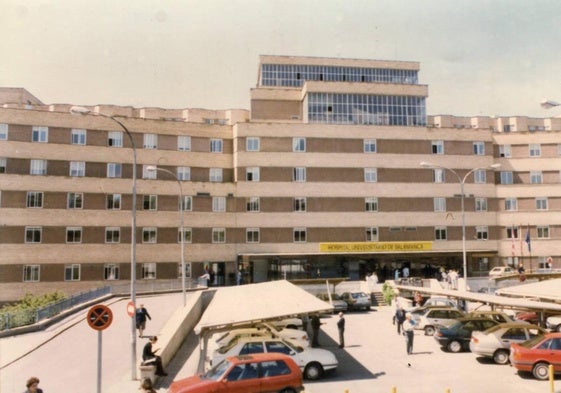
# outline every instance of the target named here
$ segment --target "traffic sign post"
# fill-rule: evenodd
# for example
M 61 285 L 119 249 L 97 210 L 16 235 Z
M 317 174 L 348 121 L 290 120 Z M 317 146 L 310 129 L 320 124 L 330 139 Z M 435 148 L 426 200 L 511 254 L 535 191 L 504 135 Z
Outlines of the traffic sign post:
M 102 330 L 106 329 L 112 323 L 113 315 L 111 309 L 104 305 L 95 305 L 90 308 L 87 314 L 87 324 L 93 329 L 98 331 L 97 366 L 97 393 L 101 393 L 102 361 Z

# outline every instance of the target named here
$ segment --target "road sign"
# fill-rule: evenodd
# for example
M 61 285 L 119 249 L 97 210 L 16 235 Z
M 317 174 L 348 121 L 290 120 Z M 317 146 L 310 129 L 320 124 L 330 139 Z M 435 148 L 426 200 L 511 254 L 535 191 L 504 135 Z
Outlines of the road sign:
M 132 318 L 135 314 L 135 306 L 133 302 L 131 301 L 130 300 L 127 304 L 126 311 L 127 309 L 127 314 Z
M 88 310 L 87 316 L 87 320 L 88 324 L 92 329 L 100 331 L 106 329 L 111 324 L 113 316 L 110 308 L 104 305 L 95 305 Z

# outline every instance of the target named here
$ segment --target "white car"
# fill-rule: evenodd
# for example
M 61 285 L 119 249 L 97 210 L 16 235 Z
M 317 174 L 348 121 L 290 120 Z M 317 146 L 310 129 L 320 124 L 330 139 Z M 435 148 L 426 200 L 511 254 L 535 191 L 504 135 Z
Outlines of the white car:
M 217 348 L 228 347 L 232 341 L 240 338 L 253 337 L 261 337 L 280 338 L 288 341 L 298 347 L 306 348 L 310 346 L 307 332 L 297 329 L 288 329 L 290 328 L 278 329 L 273 325 L 266 323 L 261 323 L 251 327 L 230 330 L 219 335 L 215 341 Z
M 415 323 L 414 329 L 424 330 L 426 335 L 432 336 L 436 331 L 437 327 L 443 326 L 446 327 L 456 322 L 456 319 L 464 316 L 464 313 L 455 308 L 445 307 L 423 307 L 411 312 L 412 318 Z
M 555 316 L 551 316 L 546 319 L 546 327 L 552 331 L 561 332 L 561 315 L 557 315 Z
M 304 349 L 294 346 L 288 342 L 280 339 L 255 337 L 251 338 L 242 338 L 224 353 L 219 354 L 215 353 L 210 364 L 216 364 L 227 357 L 252 354 L 257 353 L 274 352 L 287 354 L 292 357 L 302 371 L 305 378 L 312 380 L 318 379 L 327 371 L 336 369 L 339 364 L 334 354 L 328 350 L 316 348 L 308 348 Z
M 489 277 L 491 278 L 500 277 L 505 275 L 509 275 L 516 274 L 517 272 L 514 268 L 506 266 L 498 266 L 500 267 L 495 267 L 489 271 Z

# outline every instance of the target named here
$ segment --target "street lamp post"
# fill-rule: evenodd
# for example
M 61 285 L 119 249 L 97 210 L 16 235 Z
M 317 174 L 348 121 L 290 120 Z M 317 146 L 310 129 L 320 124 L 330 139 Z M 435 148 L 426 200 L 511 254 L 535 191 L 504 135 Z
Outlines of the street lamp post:
M 462 239 L 462 256 L 464 276 L 464 286 L 463 290 L 467 292 L 467 266 L 466 243 L 466 238 L 465 231 L 466 233 L 465 214 L 464 201 L 465 197 L 464 188 L 465 182 L 468 176 L 474 172 L 478 170 L 485 169 L 494 169 L 499 168 L 502 164 L 494 164 L 487 166 L 474 168 L 469 171 L 465 174 L 463 178 L 453 169 L 446 167 L 426 162 L 421 162 L 420 165 L 426 168 L 440 169 L 447 170 L 453 173 L 457 178 L 460 183 L 461 211 Z
M 185 307 L 186 303 L 186 272 L 185 268 L 184 247 L 185 240 L 184 231 L 184 212 L 185 204 L 182 186 L 182 184 L 178 177 L 172 172 L 166 169 L 160 168 L 155 167 L 157 166 L 148 166 L 145 170 L 152 172 L 159 171 L 167 173 L 171 175 L 176 180 L 179 187 L 180 203 L 179 202 L 180 216 L 180 237 L 181 259 L 182 281 L 183 307 Z
M 74 106 L 70 108 L 70 113 L 78 115 L 86 115 L 90 114 L 103 117 L 111 120 L 119 125 L 126 133 L 130 141 L 133 153 L 132 184 L 131 225 L 131 277 L 130 290 L 131 300 L 136 311 L 136 215 L 137 193 L 136 189 L 137 175 L 137 161 L 136 146 L 131 133 L 123 123 L 112 116 L 92 111 L 87 108 L 78 106 Z M 136 325 L 134 315 L 131 319 L 131 379 L 136 381 Z

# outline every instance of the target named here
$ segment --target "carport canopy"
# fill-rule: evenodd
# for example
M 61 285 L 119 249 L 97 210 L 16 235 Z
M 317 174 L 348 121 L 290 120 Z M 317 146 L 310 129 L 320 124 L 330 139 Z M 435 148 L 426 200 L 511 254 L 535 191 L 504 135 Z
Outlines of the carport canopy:
M 256 323 L 310 314 L 334 311 L 332 306 L 318 298 L 299 287 L 285 280 L 275 281 L 221 288 L 217 290 L 212 300 L 195 328 L 195 333 L 206 337 L 213 332 L 226 330 L 231 328 L 247 326 Z

